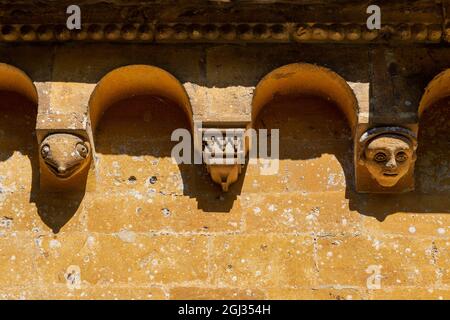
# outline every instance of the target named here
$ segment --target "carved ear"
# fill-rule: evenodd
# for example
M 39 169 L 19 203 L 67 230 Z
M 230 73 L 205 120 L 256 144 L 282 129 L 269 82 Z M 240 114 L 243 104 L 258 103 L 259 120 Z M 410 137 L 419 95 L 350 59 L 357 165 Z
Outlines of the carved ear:
M 358 156 L 357 163 L 362 166 L 366 165 L 365 164 L 365 162 L 366 158 L 365 160 L 364 149 Z
M 365 158 L 362 156 L 360 156 L 358 160 L 358 164 L 364 166 L 365 164 Z

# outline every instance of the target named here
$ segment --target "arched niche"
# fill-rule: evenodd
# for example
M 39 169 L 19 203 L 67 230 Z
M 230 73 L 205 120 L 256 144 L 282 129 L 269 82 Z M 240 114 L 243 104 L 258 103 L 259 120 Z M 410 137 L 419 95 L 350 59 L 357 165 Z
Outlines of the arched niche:
M 450 191 L 450 168 L 448 162 L 450 155 L 450 95 L 450 69 L 447 69 L 436 76 L 428 85 L 425 90 L 418 108 L 419 121 L 418 148 L 417 155 L 416 186 L 419 191 L 425 193 L 442 194 L 446 194 L 447 198 Z
M 113 162 L 115 166 L 112 170 L 118 175 L 122 176 L 126 184 L 153 189 L 164 188 L 172 181 L 176 181 L 164 190 L 168 190 L 182 194 L 185 176 L 189 174 L 193 168 L 187 164 L 179 164 L 174 162 L 172 156 L 173 147 L 180 142 L 171 140 L 172 133 L 178 129 L 190 131 L 192 136 L 193 114 L 189 98 L 182 84 L 172 75 L 166 71 L 157 67 L 146 65 L 131 65 L 116 69 L 105 75 L 98 83 L 91 96 L 89 104 L 89 112 L 95 155 L 93 163 L 95 167 L 94 175 L 102 179 L 95 179 L 95 187 L 97 191 L 109 187 L 113 183 L 112 192 L 123 192 L 127 188 L 121 183 L 116 183 L 116 176 L 110 174 Z M 183 142 L 189 143 L 192 147 L 192 141 L 183 138 Z M 170 179 L 164 176 L 170 172 Z
M 109 107 L 122 100 L 129 98 L 140 96 L 156 96 L 169 100 L 181 108 L 186 115 L 191 124 L 191 130 L 193 123 L 193 113 L 189 98 L 183 86 L 173 75 L 162 69 L 154 66 L 144 65 L 131 65 L 118 68 L 112 71 L 103 77 L 97 85 L 89 101 L 89 113 L 93 133 L 94 133 L 103 114 Z
M 313 184 L 316 190 L 343 190 L 349 185 L 348 180 L 352 175 L 350 169 L 352 143 L 351 138 L 356 129 L 358 104 L 354 92 L 343 78 L 331 70 L 315 65 L 303 63 L 296 63 L 280 67 L 267 74 L 256 86 L 252 102 L 252 128 L 256 130 L 257 138 L 250 143 L 250 157 L 258 157 L 258 162 L 267 161 L 267 167 L 277 169 L 272 173 L 268 173 L 264 183 L 269 184 L 281 192 L 286 189 L 299 191 L 304 190 L 305 186 Z M 247 175 L 253 175 L 263 171 L 259 168 L 248 167 Z M 267 149 L 269 154 L 259 153 L 263 148 L 260 144 L 265 140 L 270 144 Z M 289 174 L 297 178 L 288 178 Z M 326 167 L 328 171 L 322 171 Z
M 0 91 L 13 92 L 18 94 L 26 98 L 30 101 L 37 107 L 38 101 L 38 94 L 36 88 L 33 83 L 31 79 L 21 70 L 13 66 L 4 63 L 0 63 Z
M 321 98 L 334 102 L 339 109 L 343 112 L 354 134 L 357 120 L 358 103 L 353 91 L 344 79 L 336 73 L 326 68 L 315 65 L 303 63 L 296 63 L 283 66 L 274 70 L 265 76 L 258 84 L 255 89 L 252 104 L 252 122 L 255 122 L 263 108 L 276 97 L 284 95 L 302 95 Z
M 0 138 L 0 170 L 4 180 L 2 183 L 6 185 L 13 184 L 17 184 L 17 188 L 28 190 L 32 192 L 30 188 L 34 188 L 38 175 L 38 163 L 36 155 L 37 150 L 35 134 L 35 130 L 38 100 L 38 94 L 35 86 L 30 78 L 21 70 L 8 64 L 0 63 L 0 129 L 1 133 Z
M 450 69 L 447 69 L 435 77 L 429 84 L 425 90 L 425 92 L 421 100 L 418 111 L 419 119 L 427 109 L 443 99 L 450 97 Z

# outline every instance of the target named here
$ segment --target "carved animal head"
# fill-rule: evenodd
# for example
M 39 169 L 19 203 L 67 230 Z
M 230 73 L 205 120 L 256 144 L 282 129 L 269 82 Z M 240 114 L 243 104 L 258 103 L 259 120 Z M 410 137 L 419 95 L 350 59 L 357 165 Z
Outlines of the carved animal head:
M 40 154 L 50 171 L 58 177 L 63 179 L 68 178 L 78 172 L 88 164 L 91 150 L 90 144 L 84 139 L 72 134 L 62 133 L 56 133 L 48 136 L 43 140 L 40 146 Z
M 394 132 L 377 135 L 366 140 L 364 148 L 360 157 L 360 163 L 364 165 L 375 180 L 383 187 L 393 187 L 408 173 L 413 166 L 416 159 L 416 153 L 417 143 L 414 137 Z

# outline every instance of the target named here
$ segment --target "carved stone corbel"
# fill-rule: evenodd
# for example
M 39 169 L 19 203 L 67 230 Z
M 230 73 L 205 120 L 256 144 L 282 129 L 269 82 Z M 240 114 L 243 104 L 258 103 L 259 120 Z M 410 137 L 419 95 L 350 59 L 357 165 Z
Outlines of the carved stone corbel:
M 84 190 L 86 186 L 86 182 L 90 167 L 93 162 L 93 148 L 89 138 L 88 127 L 84 115 L 38 114 L 38 118 L 36 131 L 39 147 L 40 181 L 40 188 L 44 191 L 55 192 L 80 190 Z
M 366 103 L 360 104 L 357 127 L 354 139 L 354 153 L 355 185 L 356 191 L 362 193 L 403 193 L 413 191 L 415 187 L 414 174 L 414 170 L 416 159 L 418 123 L 402 123 L 397 119 L 393 124 L 375 123 L 372 119 L 369 103 L 367 100 Z
M 387 193 L 402 192 L 411 191 L 414 187 L 414 166 L 416 159 L 417 141 L 417 137 L 416 133 L 409 129 L 397 126 L 393 127 L 388 126 L 372 128 L 368 130 L 361 135 L 356 143 L 357 154 L 355 160 L 357 182 L 358 192 Z
M 237 181 L 244 165 L 247 151 L 246 132 L 246 128 L 202 128 L 200 133 L 202 138 L 202 152 L 203 160 L 213 181 L 221 186 L 223 191 L 226 192 L 229 190 L 229 186 Z

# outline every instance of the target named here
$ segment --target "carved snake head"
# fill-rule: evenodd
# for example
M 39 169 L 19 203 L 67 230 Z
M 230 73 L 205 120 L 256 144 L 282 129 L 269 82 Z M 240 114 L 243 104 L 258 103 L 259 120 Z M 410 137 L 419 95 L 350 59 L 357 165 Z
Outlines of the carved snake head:
M 60 178 L 65 179 L 77 173 L 88 164 L 91 150 L 90 145 L 86 140 L 73 134 L 63 133 L 56 133 L 48 136 L 43 140 L 40 146 L 40 155 L 51 172 Z

